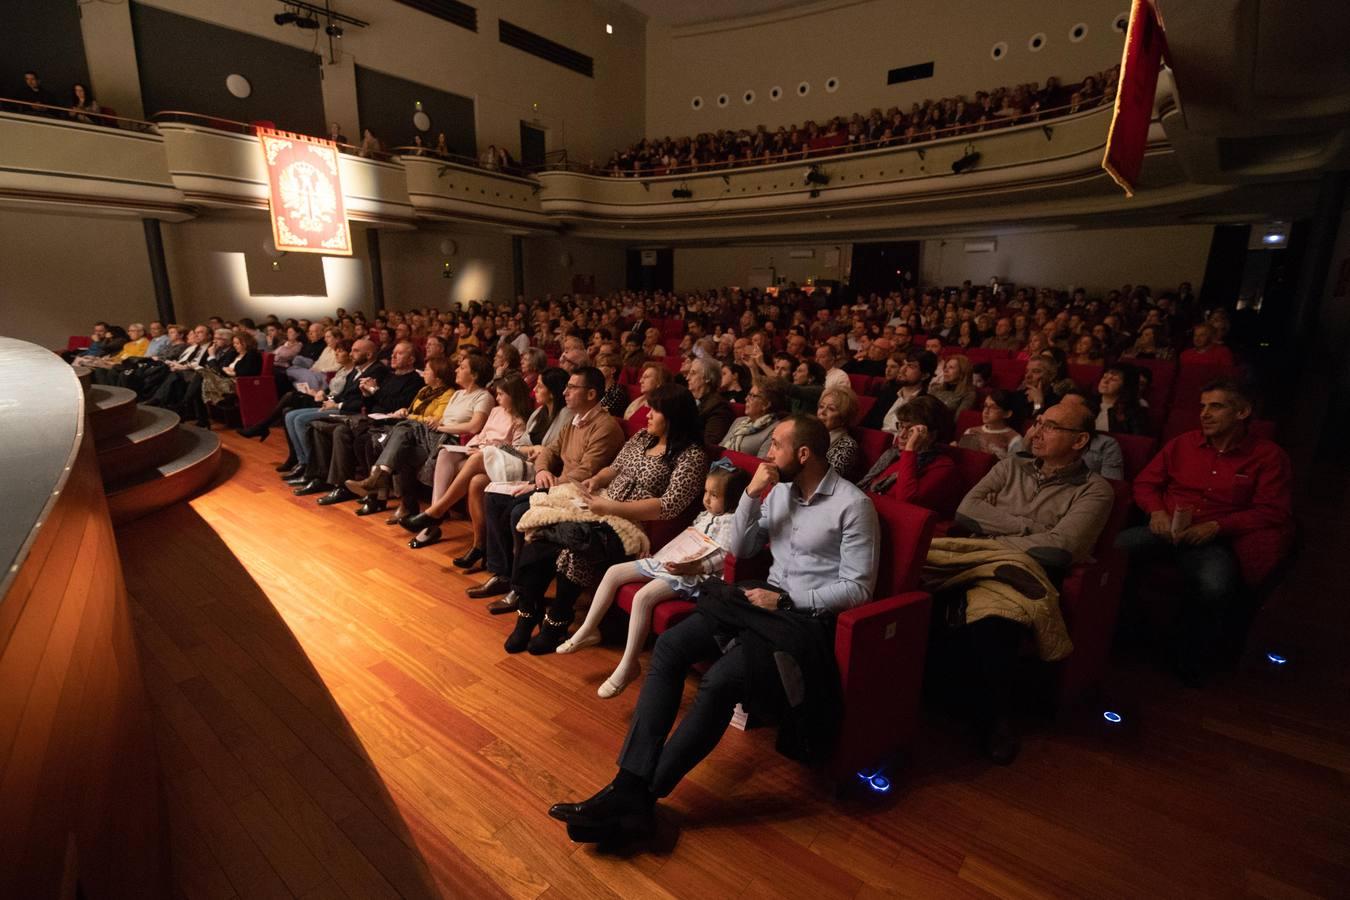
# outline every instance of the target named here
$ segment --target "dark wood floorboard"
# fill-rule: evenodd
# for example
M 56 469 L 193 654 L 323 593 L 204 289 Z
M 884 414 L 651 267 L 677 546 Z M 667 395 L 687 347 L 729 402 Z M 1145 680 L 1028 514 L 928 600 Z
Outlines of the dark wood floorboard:
M 930 724 L 890 795 L 835 798 L 830 786 L 772 751 L 772 734 L 734 732 L 663 806 L 661 833 L 645 853 L 609 855 L 572 844 L 545 810 L 555 800 L 586 796 L 609 778 L 638 691 L 603 702 L 593 692 L 618 659 L 612 646 L 563 657 L 508 657 L 501 649 L 510 617 L 491 617 L 462 591 L 480 580 L 449 565 L 467 541 L 467 522 L 450 523 L 443 544 L 413 553 L 403 530 L 290 495 L 271 471 L 283 448 L 275 437 L 265 445 L 223 434 L 229 459 L 218 482 L 195 499 L 120 528 L 118 535 L 169 798 L 176 890 L 181 897 L 800 897 L 804 898 L 933 897 L 1347 896 L 1350 881 L 1350 714 L 1345 591 L 1338 555 L 1349 533 L 1343 476 L 1300 503 L 1309 543 L 1286 587 L 1256 624 L 1253 647 L 1279 647 L 1293 660 L 1282 670 L 1254 658 L 1202 691 L 1184 690 L 1144 660 L 1119 660 L 1105 688 L 1105 702 L 1127 713 L 1127 728 L 1099 726 L 1100 703 L 1028 727 L 1021 758 L 1008 769 L 985 765 L 953 726 Z

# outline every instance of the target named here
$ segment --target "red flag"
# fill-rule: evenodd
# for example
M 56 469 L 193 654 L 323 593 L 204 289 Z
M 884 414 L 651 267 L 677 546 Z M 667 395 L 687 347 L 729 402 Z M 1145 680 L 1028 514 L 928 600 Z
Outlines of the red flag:
M 1122 59 L 1113 114 L 1102 167 L 1132 197 L 1140 175 L 1146 146 L 1158 76 L 1165 47 L 1165 38 L 1161 23 L 1151 0 L 1133 0 Z
M 290 252 L 308 252 L 352 256 L 351 240 L 339 174 L 339 155 L 336 144 L 332 141 L 259 127 L 257 131 L 268 172 L 270 208 L 275 246 L 280 250 Z

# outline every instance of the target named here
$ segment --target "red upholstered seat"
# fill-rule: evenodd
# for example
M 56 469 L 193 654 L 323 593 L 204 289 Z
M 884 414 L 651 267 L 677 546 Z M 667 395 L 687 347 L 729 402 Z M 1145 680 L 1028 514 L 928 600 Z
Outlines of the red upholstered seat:
M 982 425 L 982 412 L 978 409 L 971 409 L 959 413 L 956 420 L 956 430 L 955 437 L 959 438 L 968 429 Z
M 273 354 L 265 351 L 262 355 L 262 364 L 261 373 L 256 376 L 241 376 L 236 379 L 236 394 L 242 427 L 249 427 L 263 421 L 274 408 L 277 402 L 276 384 L 273 375 Z
M 635 400 L 642 394 L 641 386 L 635 382 L 626 383 L 625 386 L 630 401 Z
M 866 394 L 871 384 L 872 376 L 854 373 L 848 375 L 849 380 L 854 393 L 860 396 Z
M 1115 497 L 1111 514 L 1095 546 L 1090 560 L 1073 567 L 1066 576 L 1061 590 L 1060 607 L 1075 650 L 1057 665 L 1057 700 L 1062 705 L 1073 703 L 1099 684 L 1107 667 L 1121 601 L 1126 567 L 1126 555 L 1114 547 L 1116 536 L 1124 525 L 1132 505 L 1129 482 L 1111 481 Z
M 68 337 L 67 351 L 71 351 L 85 349 L 89 347 L 91 343 L 91 338 L 86 335 L 72 335 Z
M 857 398 L 858 409 L 857 416 L 859 420 L 867 416 L 870 411 L 877 401 L 876 397 L 859 394 Z
M 650 407 L 644 405 L 631 416 L 627 419 L 623 420 L 623 425 L 626 435 L 630 437 L 645 427 L 650 414 Z
M 960 447 L 954 447 L 949 449 L 955 461 L 963 483 L 967 492 L 987 474 L 999 460 L 991 454 Z
M 1147 436 L 1124 434 L 1111 434 L 1120 444 L 1124 461 L 1125 475 L 1127 480 L 1132 480 L 1148 463 L 1152 458 L 1157 446 L 1157 439 Z
M 1026 361 L 1014 359 L 992 360 L 991 365 L 993 376 L 993 388 L 1013 390 L 1020 386 L 1025 373 Z
M 745 404 L 740 402 L 733 402 L 729 404 L 735 417 L 740 417 L 745 415 Z
M 1101 377 L 1104 367 L 1100 364 L 1087 365 L 1071 363 L 1068 368 L 1070 377 L 1080 389 L 1090 392 L 1095 391 Z
M 858 441 L 866 468 L 870 468 L 892 443 L 895 437 L 891 433 L 864 427 L 856 427 L 850 430 Z
M 669 372 L 673 374 L 679 374 L 682 366 L 682 358 L 677 354 L 669 354 L 662 359 L 662 363 Z

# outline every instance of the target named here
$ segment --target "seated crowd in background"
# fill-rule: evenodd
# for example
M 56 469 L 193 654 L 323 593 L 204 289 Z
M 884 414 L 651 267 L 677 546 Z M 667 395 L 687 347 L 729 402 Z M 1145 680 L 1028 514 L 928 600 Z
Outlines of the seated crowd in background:
M 1036 82 L 986 91 L 912 104 L 907 112 L 895 107 L 833 118 L 821 124 L 808 120 L 802 125 L 781 126 L 772 132 L 763 124 L 754 129 L 724 130 L 681 138 L 648 138 L 613 154 L 602 170 L 613 177 L 639 177 L 764 164 L 881 147 L 909 144 L 1041 120 L 1048 115 L 1069 114 L 1110 102 L 1115 93 L 1119 65 L 1067 86 L 1051 76 L 1043 87 Z
M 1027 642 L 1048 662 L 1072 651 L 1055 598 L 1067 570 L 1087 557 L 1107 522 L 1125 466 L 1117 436 L 1154 433 L 1143 391 L 1153 373 L 1136 362 L 1180 355 L 1182 365 L 1228 373 L 1234 320 L 1224 309 L 1203 311 L 1187 284 L 1166 295 L 1130 284 L 1105 295 L 965 286 L 947 290 L 914 288 L 846 303 L 823 291 L 720 291 L 544 298 L 439 309 L 338 313 L 322 320 L 208 321 L 189 330 L 177 325 L 98 326 L 72 363 L 134 388 L 146 403 L 174 404 L 209 428 L 211 406 L 229 406 L 232 379 L 256 371 L 260 351 L 271 352 L 279 402 L 265 418 L 240 433 L 262 439 L 283 427 L 288 455 L 277 467 L 295 493 L 329 507 L 359 499 L 358 516 L 394 509 L 385 522 L 410 531 L 413 550 L 436 544 L 451 506 L 466 504 L 473 535 L 453 564 L 489 577 L 465 593 L 512 617 L 506 653 L 575 653 L 598 642 L 599 622 L 623 583 L 640 581 L 623 657 L 597 693 L 609 699 L 636 682 L 654 605 L 676 596 L 699 597 L 697 612 L 658 639 L 615 780 L 592 799 L 551 809 L 578 840 L 597 840 L 646 822 L 653 806 L 717 743 L 737 703 L 765 701 L 747 692 L 760 649 L 787 641 L 810 681 L 835 613 L 873 599 L 877 569 L 875 496 L 925 506 L 953 526 L 929 550 L 924 582 L 936 597 L 933 658 L 966 673 L 964 701 L 988 758 L 1010 763 L 1019 747 L 1011 719 L 1010 670 Z M 1181 600 L 1175 663 L 1189 682 L 1215 663 L 1219 630 L 1271 576 L 1289 543 L 1292 521 L 1287 458 L 1275 444 L 1249 434 L 1252 396 L 1237 382 L 1220 378 L 1204 390 L 1197 429 L 1169 441 L 1134 483 L 1134 497 L 1149 525 L 1120 533 L 1119 544 L 1143 563 L 1171 562 L 1194 589 Z M 687 522 L 714 551 L 695 559 L 661 561 L 654 540 L 676 522 Z M 726 555 L 751 556 L 768 538 L 775 551 L 768 580 L 726 585 L 721 576 Z M 976 349 L 1026 361 L 1020 385 L 991 387 L 988 363 L 972 364 Z M 691 710 L 672 733 L 684 672 L 698 659 L 713 661 Z M 960 473 L 962 453 L 988 454 L 992 469 L 972 487 Z M 1092 361 L 1093 384 L 1074 382 L 1073 358 Z M 713 634 L 745 636 L 741 654 L 726 653 Z M 584 623 L 571 635 L 578 599 L 595 594 Z M 759 466 L 748 486 L 736 460 Z

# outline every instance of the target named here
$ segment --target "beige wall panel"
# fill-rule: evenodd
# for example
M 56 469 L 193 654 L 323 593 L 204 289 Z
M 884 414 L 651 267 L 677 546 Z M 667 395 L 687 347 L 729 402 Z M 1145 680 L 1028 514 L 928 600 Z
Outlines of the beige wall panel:
M 954 285 L 966 280 L 986 285 L 993 276 L 1022 285 L 1045 286 L 1061 290 L 1080 285 L 1095 293 L 1127 284 L 1148 284 L 1154 291 L 1174 289 L 1180 281 L 1190 281 L 1198 292 L 1204 274 L 1214 227 L 1205 225 L 1188 225 L 1073 231 L 997 234 L 923 241 L 921 252 L 921 276 L 925 284 Z M 996 252 L 967 253 L 966 241 L 996 240 Z
M 839 0 L 790 8 L 778 13 L 713 25 L 674 29 L 654 23 L 648 24 L 646 128 L 650 136 L 682 136 L 728 128 L 788 125 L 895 106 L 1033 81 L 1042 83 L 1054 74 L 1067 84 L 1118 63 L 1124 37 L 1110 28 L 1115 17 L 1130 7 L 1124 0 L 1049 0 L 1036 4 L 929 0 L 917 2 Z M 933 78 L 887 86 L 888 69 L 934 61 Z M 1070 42 L 1070 31 L 1080 21 L 1089 27 L 1082 41 Z M 1037 53 L 1027 49 L 1030 38 L 1044 32 L 1046 41 Z M 1005 41 L 1008 49 L 1000 61 L 991 58 L 992 46 Z M 796 94 L 799 83 L 808 82 L 811 90 L 804 98 Z M 782 87 L 782 100 L 769 100 L 772 86 Z M 741 99 L 748 89 L 757 95 L 751 106 Z M 825 91 L 829 78 L 839 79 L 835 93 Z M 715 100 L 725 92 L 731 102 L 720 109 Z M 694 96 L 704 99 L 701 111 L 690 108 Z

